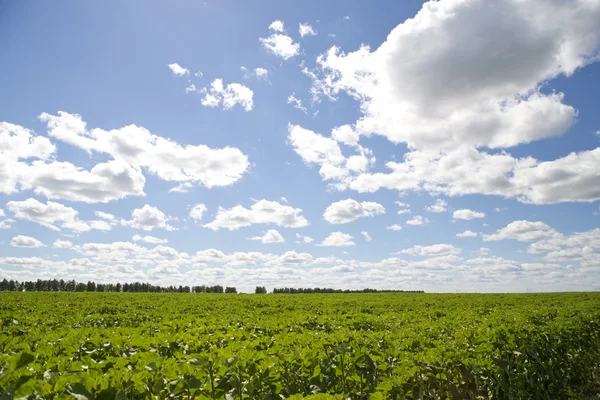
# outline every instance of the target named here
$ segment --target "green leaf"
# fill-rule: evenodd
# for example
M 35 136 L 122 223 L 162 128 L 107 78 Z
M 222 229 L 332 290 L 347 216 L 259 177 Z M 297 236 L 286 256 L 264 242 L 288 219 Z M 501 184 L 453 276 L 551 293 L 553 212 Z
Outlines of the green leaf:
M 34 361 L 35 357 L 35 356 L 29 353 L 25 352 L 21 353 L 21 354 L 16 366 L 16 369 L 19 369 L 29 364 Z

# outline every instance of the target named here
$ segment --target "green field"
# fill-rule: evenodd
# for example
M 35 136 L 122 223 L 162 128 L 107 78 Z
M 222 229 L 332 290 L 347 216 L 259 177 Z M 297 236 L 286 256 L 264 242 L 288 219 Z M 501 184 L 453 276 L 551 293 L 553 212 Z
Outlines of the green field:
M 366 294 L 248 295 L 111 293 L 1 293 L 0 298 L 0 398 L 155 399 L 163 398 L 234 399 L 276 399 L 324 394 L 344 394 L 343 398 L 362 399 L 530 399 L 594 398 L 600 360 L 600 295 L 596 293 L 532 294 L 523 295 Z

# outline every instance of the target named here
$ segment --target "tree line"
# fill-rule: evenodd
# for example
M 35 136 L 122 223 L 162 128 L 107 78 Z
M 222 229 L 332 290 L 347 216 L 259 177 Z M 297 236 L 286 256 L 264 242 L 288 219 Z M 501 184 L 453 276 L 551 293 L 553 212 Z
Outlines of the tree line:
M 8 280 L 5 278 L 0 283 L 0 291 L 52 292 L 160 292 L 183 293 L 238 293 L 235 287 L 224 287 L 220 285 L 209 286 L 205 285 L 195 286 L 167 286 L 153 285 L 148 283 L 136 282 L 123 284 L 119 283 L 114 284 L 110 283 L 98 283 L 91 281 L 85 283 L 72 280 L 66 280 L 61 279 L 29 281 Z
M 236 287 L 216 285 L 212 286 L 205 285 L 193 286 L 167 286 L 153 285 L 149 283 L 136 282 L 130 283 L 98 283 L 91 281 L 85 283 L 72 280 L 65 280 L 61 279 L 29 281 L 8 280 L 5 278 L 0 283 L 0 291 L 51 292 L 149 292 L 172 293 L 237 293 Z M 290 288 L 286 287 L 273 289 L 272 293 L 277 294 L 300 294 L 323 293 L 386 293 L 390 292 L 413 293 L 423 293 L 423 291 L 389 290 L 380 290 L 376 289 L 346 290 L 327 288 Z M 257 286 L 255 289 L 255 294 L 267 294 L 268 292 L 264 286 Z

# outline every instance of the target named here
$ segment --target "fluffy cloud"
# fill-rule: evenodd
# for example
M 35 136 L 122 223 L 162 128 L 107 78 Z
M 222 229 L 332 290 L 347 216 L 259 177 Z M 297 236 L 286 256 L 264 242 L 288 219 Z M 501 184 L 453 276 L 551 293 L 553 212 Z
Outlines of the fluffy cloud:
M 274 20 L 269 26 L 269 30 L 276 32 L 284 32 L 284 22 L 280 20 Z
M 284 237 L 276 230 L 274 229 L 270 229 L 262 236 L 258 236 L 252 237 L 249 239 L 259 241 L 264 244 L 277 243 L 284 243 L 285 241 Z
M 313 36 L 317 35 L 317 33 L 310 24 L 306 23 L 300 23 L 299 26 L 299 34 L 303 37 L 308 35 Z
M 354 175 L 367 171 L 369 165 L 373 164 L 375 160 L 371 155 L 370 151 L 357 146 L 355 150 L 358 154 L 349 157 L 345 157 L 342 152 L 337 141 L 296 125 L 288 125 L 288 142 L 294 147 L 294 151 L 300 156 L 306 165 L 320 165 L 319 172 L 323 180 L 344 180 Z
M 523 220 L 520 220 L 509 223 L 506 227 L 498 230 L 495 234 L 487 235 L 483 235 L 483 241 L 495 241 L 507 239 L 512 239 L 524 242 L 534 242 L 559 236 L 558 232 L 551 228 L 546 224 L 540 221 L 535 222 Z
M 273 33 L 268 37 L 259 39 L 263 47 L 270 52 L 286 60 L 292 58 L 300 53 L 300 45 L 294 42 L 292 38 L 284 33 L 284 25 L 282 21 L 276 20 L 268 27 Z
M 423 218 L 422 216 L 418 215 L 413 218 L 407 221 L 406 222 L 407 225 L 420 226 L 430 222 L 428 218 Z
M 361 233 L 367 242 L 371 242 L 372 241 L 372 237 L 370 236 L 368 232 L 364 231 L 361 232 Z
M 135 242 L 140 241 L 151 244 L 167 244 L 169 240 L 146 235 L 147 236 L 141 236 L 136 234 L 131 239 Z
M 385 214 L 385 209 L 381 204 L 374 202 L 362 202 L 360 203 L 355 200 L 349 198 L 347 199 L 332 203 L 324 212 L 323 216 L 326 221 L 332 224 L 343 224 L 351 222 L 361 217 L 370 217 L 381 214 Z
M 55 248 L 68 249 L 69 249 L 73 247 L 73 243 L 72 242 L 67 240 L 64 240 L 56 239 L 52 246 Z
M 411 248 L 400 251 L 401 254 L 406 254 L 414 256 L 435 256 L 456 255 L 461 253 L 463 251 L 461 249 L 448 244 L 437 244 L 429 246 L 424 246 L 416 245 Z
M 471 220 L 473 219 L 484 218 L 486 213 L 474 211 L 469 209 L 461 209 L 453 212 L 453 218 L 459 220 Z
M 26 185 L 51 198 L 56 197 L 89 202 L 105 202 L 130 195 L 142 195 L 145 179 L 141 172 L 141 167 L 165 181 L 184 182 L 199 182 L 209 188 L 217 186 L 228 186 L 239 180 L 249 167 L 248 159 L 239 149 L 228 147 L 215 150 L 204 145 L 181 145 L 168 139 L 152 134 L 144 128 L 132 124 L 119 129 L 108 131 L 97 128 L 88 131 L 85 123 L 79 115 L 66 113 L 61 111 L 56 116 L 44 113 L 40 115 L 40 119 L 47 123 L 50 136 L 90 152 L 94 151 L 112 156 L 114 160 L 102 164 L 98 164 L 89 171 L 81 170 L 69 163 L 56 163 L 46 164 L 39 161 L 34 162 L 23 171 L 33 175 L 29 178 L 23 178 Z
M 210 88 L 204 88 L 199 91 L 204 94 L 204 96 L 201 101 L 202 105 L 209 107 L 215 107 L 222 106 L 224 110 L 228 110 L 239 104 L 246 111 L 251 111 L 253 108 L 253 91 L 247 87 L 239 83 L 231 83 L 224 86 L 222 79 L 215 79 L 211 84 Z
M 172 72 L 174 76 L 182 77 L 181 76 L 189 75 L 190 71 L 187 69 L 182 67 L 178 64 L 177 63 L 173 63 L 168 65 L 169 68 Z
M 345 91 L 361 101 L 363 116 L 356 125 L 363 134 L 379 133 L 395 143 L 403 142 L 414 148 L 451 148 L 457 144 L 492 147 L 508 147 L 563 133 L 574 121 L 576 110 L 563 103 L 562 93 L 543 94 L 540 90 L 541 84 L 561 74 L 570 75 L 577 69 L 593 61 L 598 54 L 600 31 L 596 22 L 600 16 L 600 7 L 597 3 L 580 0 L 576 4 L 548 3 L 542 0 L 529 2 L 505 1 L 499 4 L 492 4 L 483 0 L 456 1 L 426 2 L 419 13 L 396 27 L 379 48 L 373 51 L 365 45 L 355 52 L 344 54 L 335 46 L 317 60 L 323 76 L 317 83 L 325 88 L 330 96 Z
M 254 72 L 255 72 L 256 77 L 262 79 L 267 80 L 268 76 L 268 71 L 267 69 L 258 67 L 259 68 L 255 68 Z
M 392 224 L 394 225 L 388 226 L 387 225 L 386 229 L 394 231 L 398 231 L 402 229 L 402 227 L 401 226 L 397 224 Z
M 349 234 L 344 233 L 340 232 L 333 232 L 326 238 L 317 246 L 338 247 L 356 246 L 354 245 L 356 244 L 352 241 L 353 237 Z
M 464 231 L 466 232 L 461 233 L 457 233 L 456 236 L 456 237 L 461 238 L 472 237 L 476 237 L 479 235 L 475 232 L 473 232 L 469 230 Z
M 200 203 L 193 206 L 190 210 L 189 215 L 195 222 L 199 222 L 202 218 L 203 214 L 207 211 L 207 208 L 205 204 Z
M 295 242 L 298 243 L 302 243 L 306 244 L 311 243 L 313 242 L 313 238 L 306 236 L 304 236 L 298 233 L 296 233 L 296 238 L 299 239 Z
M 433 205 L 425 207 L 425 210 L 430 212 L 439 213 L 447 211 L 447 202 L 442 199 L 436 199 L 435 203 Z
M 595 201 L 600 199 L 597 171 L 600 166 L 600 149 L 583 151 L 555 160 L 541 162 L 530 157 L 517 159 L 504 152 L 483 152 L 479 148 L 502 149 L 564 133 L 576 119 L 576 109 L 563 103 L 563 93 L 542 93 L 544 83 L 562 74 L 568 76 L 588 63 L 596 61 L 600 53 L 600 29 L 595 22 L 600 16 L 600 5 L 583 0 L 571 5 L 548 3 L 541 0 L 522 2 L 508 0 L 496 5 L 483 0 L 449 1 L 427 2 L 416 16 L 397 26 L 379 48 L 373 51 L 365 46 L 354 52 L 345 54 L 336 46 L 318 58 L 318 71 L 303 70 L 313 80 L 312 95 L 336 99 L 341 92 L 346 92 L 361 103 L 362 116 L 354 125 L 354 131 L 361 135 L 380 134 L 395 143 L 407 143 L 410 151 L 405 154 L 403 162 L 387 162 L 390 173 L 364 173 L 354 179 L 344 179 L 337 187 L 372 193 L 380 188 L 403 190 L 425 190 L 431 193 L 453 196 L 468 194 L 502 195 L 525 203 L 548 204 L 569 201 Z M 557 15 L 566 22 L 555 28 Z M 412 54 L 409 61 L 404 54 Z
M 307 226 L 309 223 L 301 214 L 303 209 L 296 209 L 290 206 L 283 205 L 275 201 L 268 201 L 263 199 L 255 203 L 248 209 L 238 205 L 230 209 L 219 207 L 216 218 L 210 223 L 203 226 L 213 230 L 217 230 L 223 228 L 234 230 L 254 224 L 274 224 L 281 227 L 296 228 Z
M 345 144 L 351 146 L 357 145 L 360 138 L 359 134 L 355 131 L 351 125 L 345 125 L 336 127 L 332 130 L 331 137 L 337 141 Z
M 394 202 L 400 207 L 400 211 L 399 209 L 397 213 L 399 215 L 406 214 L 411 214 L 410 207 L 408 204 L 398 201 Z
M 15 218 L 28 220 L 39 224 L 53 230 L 60 231 L 56 224 L 59 224 L 63 228 L 72 230 L 76 232 L 86 232 L 92 230 L 101 230 L 106 231 L 112 228 L 104 221 L 83 221 L 78 219 L 78 211 L 74 209 L 55 202 L 49 201 L 45 204 L 31 198 L 22 201 L 11 201 L 7 203 L 7 208 L 14 213 Z
M 20 235 L 19 235 L 12 238 L 10 244 L 14 247 L 35 248 L 44 246 L 44 244 L 38 240 L 32 237 Z
M 132 219 L 128 221 L 124 220 L 121 220 L 121 224 L 125 226 L 130 226 L 134 228 L 149 231 L 155 229 L 159 229 L 174 230 L 175 228 L 169 225 L 168 222 L 169 218 L 161 211 L 157 208 L 146 204 L 142 208 L 134 209 L 132 212 Z

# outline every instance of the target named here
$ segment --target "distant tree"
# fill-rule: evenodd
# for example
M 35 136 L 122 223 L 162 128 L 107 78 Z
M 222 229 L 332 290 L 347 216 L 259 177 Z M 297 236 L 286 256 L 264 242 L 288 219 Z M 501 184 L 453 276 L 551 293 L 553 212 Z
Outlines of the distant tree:
M 255 289 L 255 294 L 266 294 L 267 292 L 266 288 L 263 286 L 257 286 Z
M 226 287 L 225 289 L 225 293 L 237 293 L 237 289 L 234 287 Z

